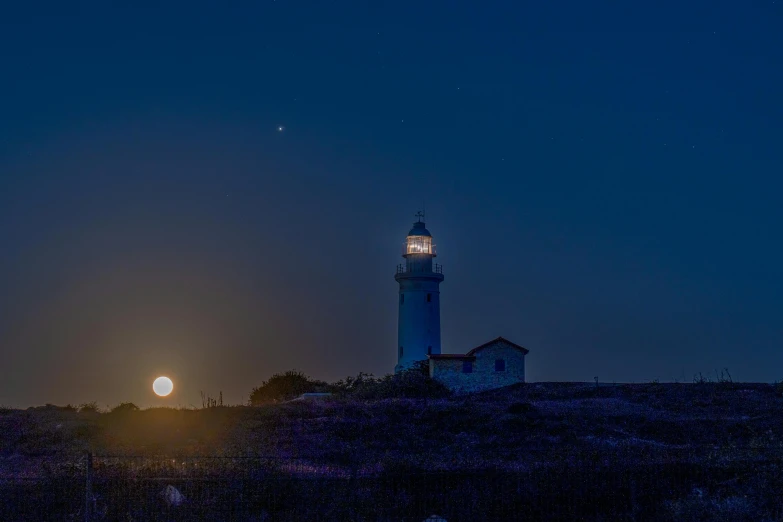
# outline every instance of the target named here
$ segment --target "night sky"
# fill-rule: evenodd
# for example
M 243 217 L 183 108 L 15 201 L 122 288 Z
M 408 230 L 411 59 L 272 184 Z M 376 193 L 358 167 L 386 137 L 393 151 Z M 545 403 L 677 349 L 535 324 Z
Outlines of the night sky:
M 199 389 L 237 404 L 272 373 L 294 368 L 328 382 L 361 372 L 390 373 L 396 361 L 397 286 L 393 278 L 405 235 L 423 205 L 446 278 L 441 287 L 443 352 L 459 354 L 500 335 L 528 348 L 528 380 L 668 381 L 728 368 L 734 380 L 783 380 L 783 206 L 783 2 L 718 0 L 658 2 L 264 1 L 247 2 L 96 2 L 75 7 L 68 2 L 5 2 L 0 13 L 0 403 L 9 406 L 95 402 L 200 406 Z M 160 373 L 173 377 L 176 392 L 166 400 L 154 398 L 149 385 Z

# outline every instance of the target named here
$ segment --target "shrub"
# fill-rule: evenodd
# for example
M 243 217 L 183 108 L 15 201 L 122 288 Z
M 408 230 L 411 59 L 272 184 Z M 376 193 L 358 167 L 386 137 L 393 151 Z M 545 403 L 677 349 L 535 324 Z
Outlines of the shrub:
M 115 414 L 122 413 L 137 411 L 139 410 L 138 406 L 129 402 L 125 402 L 127 403 L 122 403 L 112 409 L 111 413 Z
M 282 401 L 294 399 L 304 393 L 308 393 L 325 391 L 329 391 L 329 387 L 325 382 L 312 379 L 300 372 L 294 370 L 290 370 L 284 373 L 276 373 L 258 387 L 253 389 L 249 398 L 250 405 L 259 405 L 267 403 L 274 403 Z
M 100 413 L 100 409 L 96 401 L 92 401 L 92 402 L 80 404 L 77 410 L 81 413 Z
M 372 373 L 367 373 L 361 372 L 355 377 L 349 376 L 342 380 L 336 382 L 332 385 L 334 392 L 335 392 L 341 395 L 345 395 L 376 381 L 377 380 Z
M 426 369 L 427 361 L 422 364 L 417 364 L 410 369 L 394 374 L 389 374 L 380 378 L 375 378 L 370 374 L 361 373 L 355 378 L 349 377 L 332 385 L 334 389 L 339 395 L 366 400 L 374 400 L 394 398 L 441 398 L 450 396 L 451 392 L 442 384 L 430 378 Z

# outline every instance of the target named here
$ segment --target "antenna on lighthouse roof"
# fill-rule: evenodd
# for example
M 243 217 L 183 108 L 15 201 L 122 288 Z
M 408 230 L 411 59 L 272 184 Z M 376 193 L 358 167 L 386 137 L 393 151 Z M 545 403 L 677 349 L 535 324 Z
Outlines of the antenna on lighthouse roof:
M 418 222 L 423 222 L 425 215 L 423 211 L 419 211 L 414 215 L 418 218 Z

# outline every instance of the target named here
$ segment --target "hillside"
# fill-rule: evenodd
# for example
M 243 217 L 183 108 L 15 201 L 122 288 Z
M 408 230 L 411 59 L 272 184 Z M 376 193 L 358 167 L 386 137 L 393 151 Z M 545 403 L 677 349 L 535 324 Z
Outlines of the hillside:
M 391 399 L 365 402 L 348 399 L 324 399 L 251 407 L 218 407 L 199 410 L 154 409 L 108 413 L 80 412 L 53 406 L 0 412 L 0 478 L 39 477 L 78 462 L 87 450 L 99 456 L 114 455 L 171 456 L 262 456 L 293 461 L 298 474 L 361 476 L 413 476 L 422 472 L 448 471 L 451 475 L 482 470 L 516 475 L 516 495 L 523 495 L 518 476 L 524 472 L 536 498 L 572 489 L 589 498 L 615 493 L 634 496 L 632 484 L 641 484 L 650 512 L 658 512 L 665 499 L 670 509 L 720 510 L 722 499 L 743 498 L 741 508 L 728 506 L 734 520 L 751 519 L 783 507 L 770 488 L 783 488 L 783 399 L 779 386 L 737 383 L 596 385 L 579 383 L 535 383 L 464 397 L 441 399 Z M 714 496 L 704 506 L 688 496 L 698 486 Z M 552 491 L 541 491 L 535 474 L 548 469 Z
M 305 456 L 320 460 L 353 460 L 360 450 L 360 460 L 373 463 L 396 455 L 424 455 L 431 458 L 470 454 L 472 462 L 490 464 L 528 462 L 533 454 L 588 450 L 696 449 L 702 447 L 777 447 L 783 428 L 783 398 L 779 389 L 769 384 L 650 384 L 596 385 L 577 383 L 535 383 L 463 397 L 443 399 L 391 399 L 375 401 L 356 401 L 349 399 L 325 399 L 252 407 L 242 406 L 187 410 L 162 408 L 108 413 L 83 412 L 50 406 L 17 410 L 0 410 L 0 460 L 77 455 L 89 450 L 107 454 L 246 455 Z

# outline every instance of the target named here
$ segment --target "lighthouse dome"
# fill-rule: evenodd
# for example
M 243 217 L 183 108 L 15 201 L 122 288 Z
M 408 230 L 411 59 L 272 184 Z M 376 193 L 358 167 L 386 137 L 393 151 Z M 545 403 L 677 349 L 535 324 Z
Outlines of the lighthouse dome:
M 431 237 L 430 233 L 425 227 L 425 223 L 420 221 L 414 223 L 413 227 L 408 234 L 408 236 L 422 236 Z

